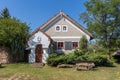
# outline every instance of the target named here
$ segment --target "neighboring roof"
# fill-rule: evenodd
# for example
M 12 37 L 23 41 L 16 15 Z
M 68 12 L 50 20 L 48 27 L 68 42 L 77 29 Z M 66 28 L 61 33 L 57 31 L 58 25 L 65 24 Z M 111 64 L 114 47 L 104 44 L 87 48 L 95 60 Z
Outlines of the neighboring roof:
M 112 56 L 120 56 L 120 49 L 115 52 L 114 53 Z
M 31 36 L 32 37 L 35 33 L 36 33 L 40 31 L 42 33 L 47 37 L 48 37 L 49 40 L 52 40 L 51 37 L 41 30 L 36 30 L 38 31 L 32 32 L 27 38 L 27 42 Z
M 75 25 L 84 32 L 89 35 L 92 40 L 93 36 L 93 35 L 84 28 L 74 20 L 72 18 L 61 11 L 59 13 L 55 15 L 50 19 L 39 27 L 34 31 L 31 33 L 31 35 L 37 32 L 42 30 L 42 29 L 48 25 L 53 21 L 57 19 L 58 17 L 62 16 L 69 20 L 69 21 Z

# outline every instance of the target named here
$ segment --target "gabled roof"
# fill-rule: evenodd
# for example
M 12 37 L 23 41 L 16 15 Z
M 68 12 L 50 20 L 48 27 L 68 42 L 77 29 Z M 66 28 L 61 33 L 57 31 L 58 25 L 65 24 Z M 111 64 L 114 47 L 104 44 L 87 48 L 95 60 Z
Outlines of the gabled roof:
M 27 42 L 31 36 L 32 37 L 35 33 L 36 33 L 40 31 L 42 33 L 47 37 L 48 37 L 49 40 L 52 40 L 51 37 L 41 30 L 36 30 L 38 31 L 32 32 L 27 38 Z
M 34 31 L 31 33 L 31 35 L 34 34 L 39 31 L 43 30 L 43 28 L 44 28 L 48 25 L 59 17 L 62 16 L 66 18 L 67 19 L 76 26 L 88 35 L 89 35 L 92 40 L 93 36 L 93 35 L 84 28 L 73 19 L 72 18 L 61 11 L 59 13 L 55 15 L 46 22 L 39 27 Z

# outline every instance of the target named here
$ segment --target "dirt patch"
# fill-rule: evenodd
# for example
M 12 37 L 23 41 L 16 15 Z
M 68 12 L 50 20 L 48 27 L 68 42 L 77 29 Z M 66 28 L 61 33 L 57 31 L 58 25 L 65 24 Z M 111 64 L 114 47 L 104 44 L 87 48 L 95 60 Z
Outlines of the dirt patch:
M 34 77 L 31 75 L 19 73 L 18 75 L 16 72 L 16 74 L 9 76 L 11 77 L 5 77 L 7 78 L 3 77 L 5 78 L 0 78 L 0 80 L 38 80 L 38 78 Z

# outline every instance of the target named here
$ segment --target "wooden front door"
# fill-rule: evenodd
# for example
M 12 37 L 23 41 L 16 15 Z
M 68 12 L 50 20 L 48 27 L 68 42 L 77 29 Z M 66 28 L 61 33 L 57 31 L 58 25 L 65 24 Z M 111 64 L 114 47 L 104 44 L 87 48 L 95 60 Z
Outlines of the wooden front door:
M 42 57 L 43 51 L 42 44 L 40 44 L 36 46 L 35 53 L 35 62 L 38 63 L 42 63 Z

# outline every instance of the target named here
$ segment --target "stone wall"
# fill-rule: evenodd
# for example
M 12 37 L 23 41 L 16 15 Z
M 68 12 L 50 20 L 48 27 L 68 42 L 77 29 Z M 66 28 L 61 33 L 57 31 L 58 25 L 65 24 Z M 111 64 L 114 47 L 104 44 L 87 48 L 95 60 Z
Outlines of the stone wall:
M 3 63 L 10 63 L 12 60 L 11 61 L 12 57 L 10 54 L 10 50 L 7 48 L 0 47 L 0 62 Z

